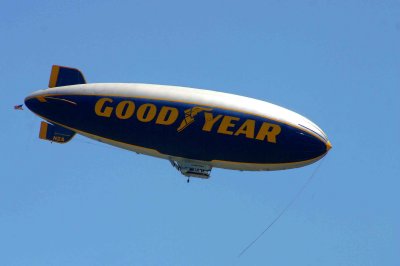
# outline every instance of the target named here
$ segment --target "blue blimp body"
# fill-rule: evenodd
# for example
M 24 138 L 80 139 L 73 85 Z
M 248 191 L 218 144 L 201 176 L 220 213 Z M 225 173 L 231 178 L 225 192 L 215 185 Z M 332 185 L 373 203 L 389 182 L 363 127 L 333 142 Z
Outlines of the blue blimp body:
M 53 66 L 48 89 L 36 91 L 25 99 L 25 105 L 33 112 L 46 121 L 41 123 L 39 138 L 59 143 L 66 143 L 77 133 L 96 140 L 136 152 L 169 160 L 185 176 L 208 178 L 213 167 L 240 170 L 279 170 L 300 167 L 313 163 L 327 154 L 331 145 L 325 133 L 316 125 L 305 117 L 289 110 L 267 102 L 241 96 L 213 91 L 173 86 L 145 84 L 101 83 L 87 84 L 81 72 L 76 69 L 58 66 Z

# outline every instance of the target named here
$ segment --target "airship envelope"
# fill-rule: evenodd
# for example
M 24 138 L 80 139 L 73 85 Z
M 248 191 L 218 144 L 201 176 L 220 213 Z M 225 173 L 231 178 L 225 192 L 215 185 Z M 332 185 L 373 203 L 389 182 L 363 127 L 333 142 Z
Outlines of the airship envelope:
M 54 65 L 52 69 L 48 88 L 34 92 L 25 99 L 25 105 L 33 112 L 44 120 L 41 124 L 39 138 L 58 143 L 67 143 L 77 134 L 121 148 L 148 155 L 166 159 L 185 176 L 208 178 L 213 167 L 238 170 L 258 171 L 279 170 L 300 167 L 313 163 L 325 156 L 331 147 L 330 143 L 325 133 L 315 124 L 308 119 L 288 109 L 263 101 L 237 95 L 207 90 L 173 86 L 144 84 L 104 83 L 87 84 L 80 70 Z

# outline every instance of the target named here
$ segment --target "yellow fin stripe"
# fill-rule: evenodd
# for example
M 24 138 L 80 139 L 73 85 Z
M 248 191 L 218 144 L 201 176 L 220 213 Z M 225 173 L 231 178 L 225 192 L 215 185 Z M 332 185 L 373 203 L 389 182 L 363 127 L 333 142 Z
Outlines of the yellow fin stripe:
M 47 131 L 48 127 L 48 124 L 47 123 L 42 121 L 41 124 L 39 136 L 40 139 L 42 139 L 46 140 Z
M 53 65 L 52 67 L 49 83 L 49 88 L 51 88 L 56 87 L 57 79 L 58 79 L 59 69 L 60 69 L 59 66 Z

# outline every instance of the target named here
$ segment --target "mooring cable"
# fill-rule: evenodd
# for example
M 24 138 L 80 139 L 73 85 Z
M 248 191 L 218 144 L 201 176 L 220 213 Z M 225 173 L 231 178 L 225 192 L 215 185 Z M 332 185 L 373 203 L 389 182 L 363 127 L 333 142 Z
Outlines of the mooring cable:
M 286 206 L 272 222 L 270 222 L 266 228 L 251 242 L 238 254 L 238 258 L 239 258 L 252 246 L 270 229 L 280 218 L 296 201 L 305 189 L 310 183 L 318 171 L 323 162 L 325 157 L 320 161 L 318 165 L 307 180 L 295 195 L 292 199 Z

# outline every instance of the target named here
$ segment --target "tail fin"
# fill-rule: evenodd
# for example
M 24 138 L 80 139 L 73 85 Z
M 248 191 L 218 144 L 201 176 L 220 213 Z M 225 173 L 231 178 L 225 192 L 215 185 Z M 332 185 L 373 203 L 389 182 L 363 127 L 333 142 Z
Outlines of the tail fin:
M 49 88 L 64 86 L 80 84 L 86 84 L 86 81 L 83 75 L 80 70 L 73 68 L 66 67 L 62 66 L 54 65 L 52 67 L 49 83 Z
M 41 124 L 39 136 L 40 139 L 48 140 L 53 142 L 62 143 L 66 143 L 72 139 L 76 133 L 75 132 L 61 126 L 57 125 L 50 124 L 42 121 Z

